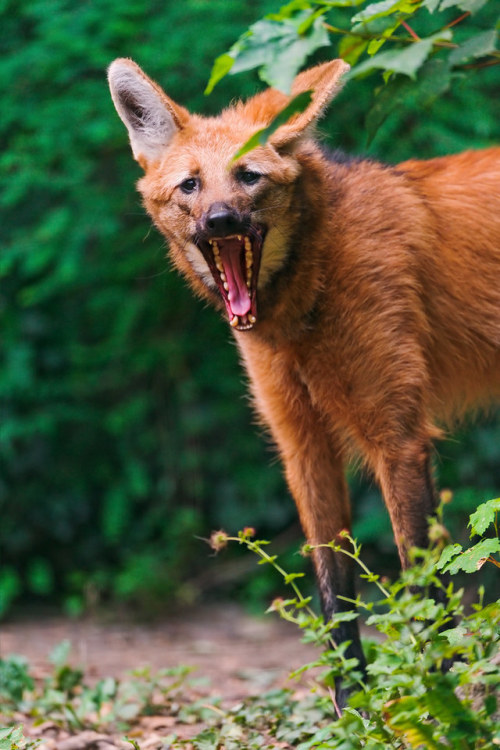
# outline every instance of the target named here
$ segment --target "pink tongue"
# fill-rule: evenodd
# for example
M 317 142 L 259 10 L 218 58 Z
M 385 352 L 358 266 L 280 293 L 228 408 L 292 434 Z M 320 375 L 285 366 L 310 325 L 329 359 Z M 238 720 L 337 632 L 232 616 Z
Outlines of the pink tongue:
M 225 246 L 220 247 L 220 252 L 226 278 L 229 288 L 228 293 L 230 296 L 230 306 L 233 314 L 240 316 L 249 312 L 251 308 L 251 302 L 248 288 L 246 284 L 246 280 L 243 275 L 241 264 L 241 247 L 238 242 L 238 247 L 231 249 L 231 243 L 227 242 Z

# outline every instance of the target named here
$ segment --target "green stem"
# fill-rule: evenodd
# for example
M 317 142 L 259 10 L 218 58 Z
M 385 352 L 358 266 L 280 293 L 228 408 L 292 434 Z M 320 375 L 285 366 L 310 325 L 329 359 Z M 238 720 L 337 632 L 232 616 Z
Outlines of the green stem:
M 232 537 L 227 538 L 232 541 L 237 541 L 246 544 L 248 549 L 256 554 L 268 563 L 272 565 L 280 574 L 285 581 L 288 573 L 270 556 L 263 550 L 259 544 L 247 539 L 243 539 Z M 306 600 L 303 596 L 300 590 L 293 580 L 288 583 L 293 589 L 299 601 L 305 604 L 304 608 L 311 617 L 315 617 L 315 614 L 311 608 L 306 604 L 305 605 Z
M 374 575 L 372 573 L 359 557 L 359 555 L 352 553 L 348 550 L 332 542 L 326 544 L 314 545 L 315 547 L 322 548 L 329 548 L 335 551 L 339 551 L 357 562 L 358 564 L 367 575 L 371 577 Z M 373 580 L 376 585 L 386 598 L 390 598 L 391 596 L 390 592 L 377 580 Z M 352 544 L 354 540 L 350 540 Z

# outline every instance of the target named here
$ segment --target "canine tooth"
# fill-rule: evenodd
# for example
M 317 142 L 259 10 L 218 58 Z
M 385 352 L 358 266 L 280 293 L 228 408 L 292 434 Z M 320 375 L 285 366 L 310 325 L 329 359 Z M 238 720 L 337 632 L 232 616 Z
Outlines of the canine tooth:
M 226 282 L 227 278 L 224 272 L 219 269 L 220 271 L 220 277 L 222 281 L 222 282 Z
M 216 267 L 219 271 L 221 274 L 224 270 L 224 268 L 222 263 L 219 257 L 217 255 L 216 262 Z
M 248 319 L 251 324 L 255 324 L 256 322 L 256 317 L 254 315 L 250 314 L 248 315 Z
M 238 242 L 239 241 L 241 242 L 242 241 L 242 237 L 241 235 L 237 235 Z
M 238 326 L 239 322 L 239 319 L 237 315 L 233 315 L 235 316 L 231 319 L 230 324 L 233 328 L 234 327 Z

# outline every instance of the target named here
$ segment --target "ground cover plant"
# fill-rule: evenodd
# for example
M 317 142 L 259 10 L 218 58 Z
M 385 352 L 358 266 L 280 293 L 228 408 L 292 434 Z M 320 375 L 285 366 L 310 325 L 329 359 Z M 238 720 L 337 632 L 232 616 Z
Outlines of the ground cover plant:
M 253 529 L 244 529 L 235 538 L 218 531 L 211 536 L 210 545 L 218 551 L 232 541 L 245 546 L 259 557 L 259 562 L 277 570 L 291 596 L 274 600 L 269 609 L 296 623 L 304 638 L 318 644 L 318 659 L 298 670 L 295 675 L 310 674 L 310 690 L 298 700 L 293 689 L 277 690 L 247 700 L 229 709 L 221 709 L 216 698 L 194 701 L 189 692 L 190 669 L 184 667 L 160 671 L 138 670 L 122 681 L 109 677 L 90 686 L 82 672 L 68 664 L 68 644 L 63 644 L 53 655 L 54 673 L 40 685 L 33 680 L 28 665 L 19 657 L 0 659 L 0 711 L 9 725 L 23 714 L 31 724 L 50 720 L 73 733 L 95 732 L 86 739 L 107 737 L 122 748 L 129 743 L 139 750 L 146 740 L 136 727 L 141 717 L 149 714 L 175 717 L 170 731 L 156 736 L 154 747 L 205 750 L 248 750 L 261 747 L 336 750 L 399 748 L 430 748 L 436 750 L 494 748 L 500 744 L 500 707 L 497 700 L 500 683 L 500 600 L 487 602 L 481 590 L 467 613 L 463 605 L 463 590 L 455 587 L 454 577 L 459 570 L 470 574 L 486 564 L 499 568 L 500 541 L 498 523 L 499 499 L 483 503 L 469 520 L 473 544 L 466 551 L 459 545 L 445 545 L 440 518 L 433 526 L 433 549 L 415 551 L 415 565 L 392 583 L 371 572 L 363 562 L 359 546 L 353 539 L 351 554 L 360 566 L 361 574 L 378 595 L 355 600 L 357 612 L 339 615 L 328 625 L 312 610 L 310 598 L 301 593 L 299 583 L 302 574 L 285 572 L 276 556 L 267 553 L 267 543 L 253 538 Z M 327 647 L 341 618 L 361 614 L 377 635 L 368 642 L 368 678 L 362 678 L 355 660 L 344 659 L 345 643 Z M 0 730 L 0 750 L 34 747 L 32 738 L 23 737 L 19 723 Z M 340 714 L 332 691 L 333 679 L 339 673 L 354 686 L 349 706 Z M 449 602 L 439 605 L 425 593 L 431 585 L 445 586 Z M 200 721 L 205 727 L 195 736 L 183 737 L 178 727 Z M 459 657 L 449 672 L 440 671 L 443 661 Z M 436 576 L 437 571 L 451 573 L 450 583 L 442 584 Z M 411 593 L 410 586 L 419 586 L 420 593 Z

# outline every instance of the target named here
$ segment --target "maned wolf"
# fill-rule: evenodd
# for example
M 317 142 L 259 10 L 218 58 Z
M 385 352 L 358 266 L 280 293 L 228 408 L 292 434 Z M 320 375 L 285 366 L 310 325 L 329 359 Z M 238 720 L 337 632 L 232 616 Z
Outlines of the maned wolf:
M 343 466 L 351 455 L 359 455 L 380 484 L 390 516 L 403 567 L 411 545 L 426 546 L 428 521 L 436 506 L 430 467 L 432 440 L 439 435 L 438 425 L 500 395 L 500 147 L 424 161 L 411 160 L 390 168 L 374 161 L 324 154 L 313 138 L 313 125 L 335 93 L 348 66 L 338 59 L 300 73 L 295 80 L 292 94 L 313 90 L 311 104 L 275 131 L 268 143 L 233 161 L 236 151 L 259 129 L 267 126 L 290 98 L 271 88 L 208 119 L 192 114 L 174 102 L 129 59 L 117 59 L 108 69 L 114 106 L 128 130 L 134 156 L 146 172 L 138 184 L 147 211 L 169 244 L 173 260 L 195 291 L 226 313 L 249 377 L 256 408 L 277 443 L 307 539 L 312 544 L 328 542 L 350 526 L 350 510 Z M 313 553 L 324 617 L 349 606 L 337 596 L 354 598 L 353 572 L 347 556 L 323 548 Z M 338 639 L 352 641 L 348 653 L 364 663 L 356 624 L 342 624 Z

